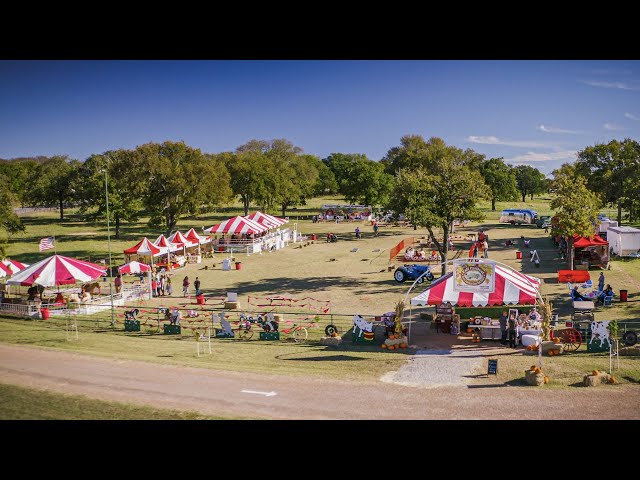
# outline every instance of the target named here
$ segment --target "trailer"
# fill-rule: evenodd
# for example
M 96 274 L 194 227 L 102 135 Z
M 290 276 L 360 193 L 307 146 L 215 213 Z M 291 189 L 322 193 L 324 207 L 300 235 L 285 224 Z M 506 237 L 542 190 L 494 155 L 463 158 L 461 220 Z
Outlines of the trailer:
M 535 224 L 538 218 L 538 214 L 537 211 L 530 209 L 506 209 L 501 212 L 500 223 L 509 223 L 513 225 L 518 224 Z
M 623 257 L 624 256 L 637 257 L 640 252 L 640 229 L 625 226 L 621 227 L 609 227 L 607 231 L 607 238 L 613 254 Z

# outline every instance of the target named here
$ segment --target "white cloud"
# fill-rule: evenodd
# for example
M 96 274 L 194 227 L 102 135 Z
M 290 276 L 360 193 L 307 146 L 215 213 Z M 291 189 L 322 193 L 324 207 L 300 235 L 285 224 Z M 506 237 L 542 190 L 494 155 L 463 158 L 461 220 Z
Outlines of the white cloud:
M 590 86 L 604 88 L 609 88 L 627 90 L 636 90 L 640 89 L 639 85 L 630 85 L 629 83 L 621 82 L 596 81 L 590 80 L 579 80 L 583 83 Z
M 546 126 L 542 124 L 541 124 L 536 128 L 539 130 L 543 132 L 550 133 L 560 133 L 573 134 L 577 134 L 581 132 L 577 131 L 552 127 Z
M 523 141 L 500 139 L 494 136 L 468 136 L 467 139 L 469 142 L 481 144 L 500 145 L 529 148 L 543 147 L 547 147 L 548 145 L 539 142 Z
M 626 112 L 624 115 L 626 118 L 638 121 L 640 118 L 635 115 L 631 113 Z
M 623 127 L 610 122 L 607 122 L 603 124 L 603 128 L 610 131 L 627 130 Z
M 505 160 L 510 162 L 517 163 L 545 162 L 550 161 L 573 161 L 576 159 L 577 151 L 573 150 L 566 150 L 564 151 L 546 153 L 536 152 L 531 152 L 511 158 Z

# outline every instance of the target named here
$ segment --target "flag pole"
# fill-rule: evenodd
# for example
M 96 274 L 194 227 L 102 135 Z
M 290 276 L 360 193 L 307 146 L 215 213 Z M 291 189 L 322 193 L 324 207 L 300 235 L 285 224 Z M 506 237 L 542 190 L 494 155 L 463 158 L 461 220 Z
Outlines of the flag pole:
M 54 255 L 57 255 L 57 245 L 55 237 L 55 234 L 53 237 L 54 253 Z

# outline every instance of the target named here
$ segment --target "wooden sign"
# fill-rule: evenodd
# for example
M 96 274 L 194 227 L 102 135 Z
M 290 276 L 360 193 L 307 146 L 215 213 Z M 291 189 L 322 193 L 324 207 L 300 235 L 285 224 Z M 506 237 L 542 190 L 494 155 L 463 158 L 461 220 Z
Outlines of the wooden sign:
M 488 366 L 487 375 L 491 375 L 492 374 L 497 375 L 498 365 L 498 359 L 488 359 Z

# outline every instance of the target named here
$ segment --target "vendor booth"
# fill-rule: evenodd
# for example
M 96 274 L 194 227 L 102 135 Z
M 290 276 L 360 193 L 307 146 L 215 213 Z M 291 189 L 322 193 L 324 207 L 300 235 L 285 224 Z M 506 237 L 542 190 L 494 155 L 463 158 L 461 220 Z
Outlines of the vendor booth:
M 411 305 L 437 305 L 436 317 L 440 316 L 443 305 L 447 307 L 446 315 L 450 316 L 453 326 L 460 330 L 460 317 L 455 314 L 455 309 L 448 310 L 452 307 L 482 307 L 502 305 L 535 305 L 541 281 L 537 278 L 518 272 L 510 268 L 484 260 L 459 262 L 454 270 L 435 281 L 420 294 L 411 299 Z M 498 318 L 492 318 L 488 316 L 476 316 L 471 319 L 469 326 L 480 331 L 480 338 L 499 338 L 499 329 Z M 519 315 L 518 320 L 518 327 L 529 333 L 535 330 L 539 332 L 539 326 L 526 315 Z M 469 289 L 463 284 L 465 278 L 470 282 Z
M 598 266 L 605 269 L 608 268 L 609 260 L 608 242 L 597 235 L 590 237 L 582 237 L 578 235 L 573 235 L 574 259 L 573 265 L 576 270 L 582 269 L 587 270 L 593 266 Z

